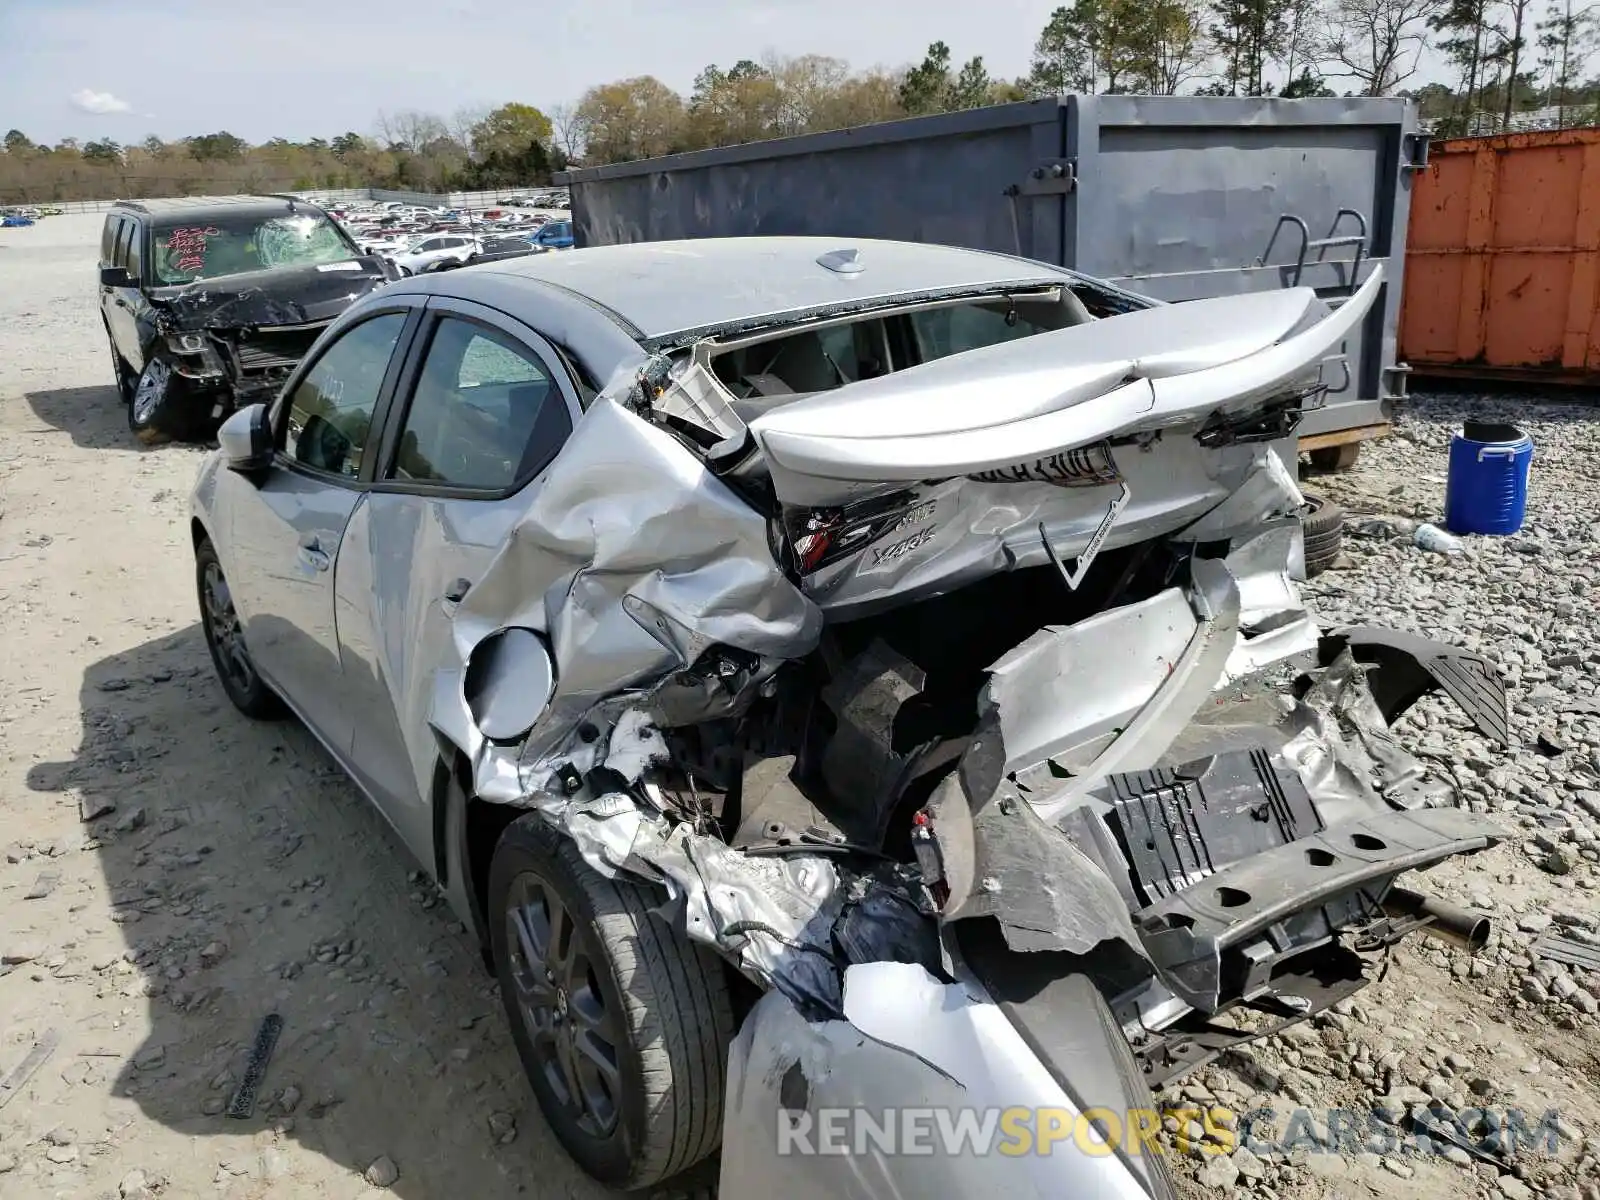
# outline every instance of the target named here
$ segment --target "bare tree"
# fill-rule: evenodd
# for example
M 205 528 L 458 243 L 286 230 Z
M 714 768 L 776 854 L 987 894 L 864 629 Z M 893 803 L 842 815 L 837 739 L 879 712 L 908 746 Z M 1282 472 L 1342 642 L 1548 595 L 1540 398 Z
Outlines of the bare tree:
M 554 133 L 554 140 L 557 146 L 569 160 L 581 160 L 585 148 L 587 133 L 587 121 L 577 105 L 564 102 L 552 106 L 549 111 Z
M 1328 31 L 1320 50 L 1330 65 L 1329 76 L 1350 78 L 1358 83 L 1366 96 L 1387 95 L 1417 71 L 1426 36 L 1427 22 L 1443 9 L 1443 0 L 1334 0 L 1328 15 Z
M 1289 0 L 1287 19 L 1288 30 L 1284 45 L 1285 80 L 1293 82 L 1298 75 L 1316 64 L 1322 52 L 1321 44 L 1325 36 L 1326 14 L 1324 10 L 1324 0 Z
M 474 130 L 488 118 L 492 110 L 486 104 L 459 108 L 447 121 L 448 136 L 465 150 L 470 152 L 472 148 Z
M 386 147 L 403 149 L 415 153 L 428 143 L 440 138 L 449 138 L 449 129 L 438 115 L 411 110 L 392 113 L 379 111 L 375 124 L 376 132 Z
M 1152 93 L 1160 95 L 1176 95 L 1180 87 L 1198 77 L 1208 52 L 1204 35 L 1201 0 L 1155 0 L 1150 9 L 1147 84 Z
M 1527 47 L 1525 32 L 1532 0 L 1504 0 L 1504 7 L 1510 23 L 1510 28 L 1493 58 L 1505 64 L 1505 85 L 1501 129 L 1508 130 L 1518 88 L 1523 54 Z

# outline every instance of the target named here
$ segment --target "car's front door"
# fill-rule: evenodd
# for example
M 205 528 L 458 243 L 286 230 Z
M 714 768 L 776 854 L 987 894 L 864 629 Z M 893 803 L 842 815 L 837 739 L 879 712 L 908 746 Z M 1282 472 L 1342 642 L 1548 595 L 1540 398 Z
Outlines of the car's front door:
M 140 224 L 130 217 L 121 217 L 116 228 L 109 265 L 128 272 L 130 286 L 102 286 L 105 302 L 103 306 L 111 336 L 121 357 L 136 373 L 144 367 L 144 355 L 137 321 L 145 301 L 138 285 L 143 233 Z
M 353 721 L 346 699 L 334 623 L 335 565 L 349 519 L 362 503 L 370 478 L 379 430 L 374 417 L 391 384 L 413 310 L 399 307 L 374 314 L 347 328 L 320 350 L 280 396 L 274 415 L 279 447 L 274 466 L 233 509 L 232 560 L 226 564 L 236 606 L 244 622 L 245 636 L 256 665 L 324 741 L 342 758 L 348 754 Z
M 377 479 L 348 527 L 339 555 L 335 592 L 339 648 L 354 726 L 350 767 L 421 862 L 432 864 L 433 822 L 428 800 L 439 749 L 428 724 L 437 673 L 454 661 L 450 616 L 463 588 L 479 578 L 528 504 L 530 491 L 566 440 L 579 413 L 577 396 L 557 354 L 531 329 L 494 310 L 453 298 L 434 297 L 392 405 Z

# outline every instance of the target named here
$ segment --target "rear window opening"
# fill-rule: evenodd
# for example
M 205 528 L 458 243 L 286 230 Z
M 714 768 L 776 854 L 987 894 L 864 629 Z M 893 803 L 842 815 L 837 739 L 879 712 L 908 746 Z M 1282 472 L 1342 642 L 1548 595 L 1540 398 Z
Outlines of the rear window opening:
M 674 382 L 652 402 L 656 419 L 702 453 L 715 451 L 718 474 L 763 475 L 764 467 L 748 439 L 747 426 L 765 414 L 797 400 L 961 354 L 1134 311 L 1153 303 L 1084 278 L 1065 286 L 978 297 L 907 303 L 845 316 L 813 319 L 744 336 L 706 337 L 678 359 L 671 372 Z
M 1049 294 L 937 305 L 814 326 L 783 334 L 746 340 L 710 351 L 710 366 L 716 377 L 735 400 L 734 408 L 746 422 L 782 403 L 942 359 L 948 356 L 1027 337 L 1094 319 L 1071 292 L 1052 290 Z

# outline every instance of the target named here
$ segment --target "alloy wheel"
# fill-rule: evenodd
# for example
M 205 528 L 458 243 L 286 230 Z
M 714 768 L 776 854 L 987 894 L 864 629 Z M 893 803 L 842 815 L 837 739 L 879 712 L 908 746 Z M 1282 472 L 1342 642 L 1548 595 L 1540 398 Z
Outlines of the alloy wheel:
M 154 359 L 147 364 L 139 379 L 133 401 L 133 415 L 140 423 L 147 422 L 169 386 L 171 373 L 171 365 L 162 359 Z
M 204 616 L 208 635 L 215 649 L 217 662 L 231 684 L 242 694 L 254 687 L 256 676 L 244 644 L 241 624 L 232 602 L 229 587 L 219 565 L 213 561 L 205 564 L 203 583 Z
M 607 1137 L 617 1126 L 621 1087 L 618 1048 L 623 1042 L 619 1015 L 604 1000 L 586 939 L 575 924 L 574 915 L 549 883 L 534 873 L 525 871 L 513 880 L 506 901 L 507 942 L 517 1011 L 549 1090 L 585 1132 L 597 1137 Z

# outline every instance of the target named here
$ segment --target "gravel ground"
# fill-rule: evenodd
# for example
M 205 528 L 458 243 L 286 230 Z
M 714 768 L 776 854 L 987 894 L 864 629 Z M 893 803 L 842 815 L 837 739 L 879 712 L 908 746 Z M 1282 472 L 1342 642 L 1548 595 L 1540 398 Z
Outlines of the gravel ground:
M 253 724 L 236 715 L 213 680 L 196 620 L 185 502 L 200 451 L 138 448 L 126 432 L 94 303 L 93 258 L 101 218 L 68 216 L 0 235 L 0 847 L 0 1079 L 40 1044 L 55 1048 L 0 1114 L 0 1197 L 355 1197 L 385 1190 L 412 1197 L 602 1196 L 561 1154 L 532 1105 L 490 986 L 461 930 L 414 875 L 403 850 L 300 726 Z M 1498 849 L 1440 868 L 1414 886 L 1490 911 L 1498 925 L 1491 947 L 1475 959 L 1414 938 L 1393 955 L 1383 979 L 1334 1013 L 1242 1050 L 1183 1085 L 1182 1101 L 1278 1113 L 1255 1129 L 1295 1135 L 1302 1148 L 1280 1156 L 1233 1149 L 1223 1128 L 1178 1153 L 1181 1187 L 1195 1195 L 1237 1190 L 1265 1197 L 1600 1196 L 1600 1039 L 1595 1038 L 1600 977 L 1532 956 L 1532 941 L 1548 928 L 1600 945 L 1600 649 L 1593 508 L 1600 490 L 1600 412 L 1576 405 L 1471 401 L 1472 412 L 1506 410 L 1538 443 L 1528 529 L 1517 539 L 1471 539 L 1457 558 L 1418 550 L 1410 530 L 1442 513 L 1446 444 L 1468 401 L 1419 396 L 1390 440 L 1367 447 L 1358 470 L 1312 484 L 1347 506 L 1346 560 L 1308 588 L 1328 623 L 1381 622 L 1461 642 L 1501 662 L 1514 687 L 1514 747 L 1485 746 L 1455 709 L 1429 699 L 1404 720 L 1411 740 L 1472 806 L 1499 814 L 1511 835 Z M 1330 1109 L 1417 1108 L 1429 1103 L 1560 1113 L 1557 1151 L 1482 1163 L 1466 1153 L 1324 1152 Z M 220 1116 L 263 1016 L 276 1010 L 286 1023 L 253 1118 Z

